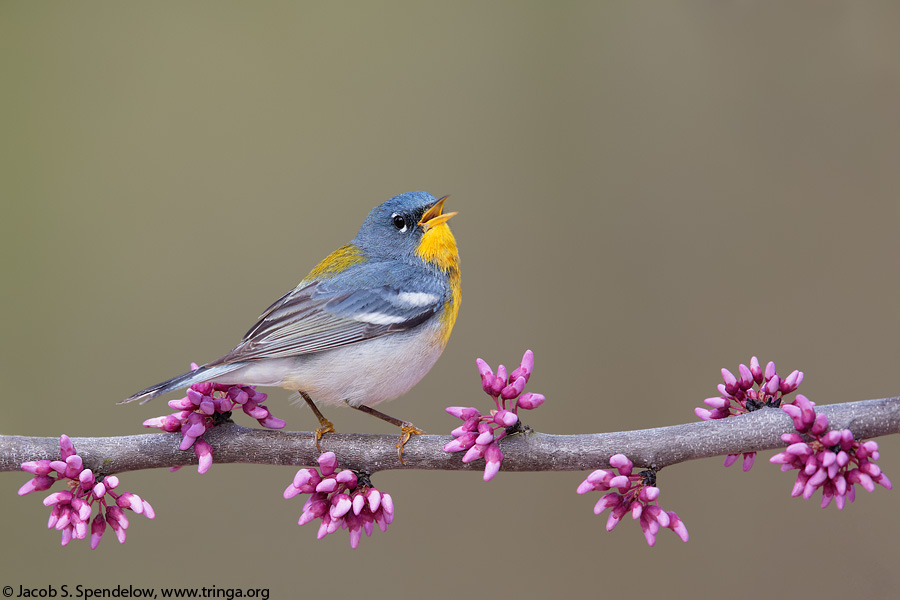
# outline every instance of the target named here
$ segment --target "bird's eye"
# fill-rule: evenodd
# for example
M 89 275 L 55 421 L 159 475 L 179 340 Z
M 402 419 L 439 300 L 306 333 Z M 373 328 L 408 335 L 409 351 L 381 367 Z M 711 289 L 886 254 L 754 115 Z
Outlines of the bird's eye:
M 392 221 L 394 226 L 401 232 L 405 232 L 407 228 L 406 220 L 400 215 L 395 212 L 392 216 Z

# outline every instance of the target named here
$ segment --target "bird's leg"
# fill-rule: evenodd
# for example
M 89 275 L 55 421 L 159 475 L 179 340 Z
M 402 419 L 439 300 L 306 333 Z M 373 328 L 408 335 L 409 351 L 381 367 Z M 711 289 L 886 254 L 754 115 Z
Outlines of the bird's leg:
M 364 405 L 356 406 L 350 405 L 352 408 L 376 417 L 394 425 L 401 429 L 401 436 L 396 446 L 400 462 L 404 464 L 403 455 L 403 448 L 413 435 L 420 435 L 426 433 L 415 427 L 412 423 L 394 418 L 386 414 Z
M 316 429 L 315 436 L 316 445 L 318 450 L 321 451 L 320 440 L 326 433 L 332 433 L 336 431 L 332 423 L 324 417 L 324 416 L 307 393 L 301 390 L 297 390 L 309 406 L 320 423 L 320 427 Z

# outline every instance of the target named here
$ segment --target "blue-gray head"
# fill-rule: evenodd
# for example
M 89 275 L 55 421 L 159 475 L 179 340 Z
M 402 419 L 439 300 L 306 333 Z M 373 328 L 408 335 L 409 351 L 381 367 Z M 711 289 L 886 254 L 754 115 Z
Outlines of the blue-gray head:
M 446 235 L 451 235 L 445 222 L 457 213 L 443 213 L 442 209 L 447 196 L 438 199 L 422 190 L 400 194 L 373 209 L 366 218 L 353 242 L 371 257 L 393 258 L 403 256 L 411 257 L 417 255 L 421 258 L 424 250 L 431 245 L 425 238 L 427 233 L 429 238 L 436 237 L 440 230 L 446 229 Z M 426 248 L 422 248 L 424 240 Z

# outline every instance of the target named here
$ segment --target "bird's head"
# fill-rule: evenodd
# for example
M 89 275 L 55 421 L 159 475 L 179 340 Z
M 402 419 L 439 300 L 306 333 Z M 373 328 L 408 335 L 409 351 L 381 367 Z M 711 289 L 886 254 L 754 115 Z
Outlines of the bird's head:
M 419 258 L 445 270 L 458 263 L 458 254 L 455 239 L 446 222 L 457 212 L 444 213 L 442 208 L 448 196 L 437 199 L 426 192 L 416 191 L 398 195 L 371 210 L 353 242 L 370 256 L 382 258 Z

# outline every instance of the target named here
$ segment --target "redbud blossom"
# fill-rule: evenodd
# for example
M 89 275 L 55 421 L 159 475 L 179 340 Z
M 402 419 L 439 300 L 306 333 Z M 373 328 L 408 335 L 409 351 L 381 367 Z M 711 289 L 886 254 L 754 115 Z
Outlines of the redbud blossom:
M 309 468 L 299 470 L 283 495 L 286 500 L 301 494 L 309 494 L 298 521 L 301 526 L 316 520 L 322 520 L 317 534 L 318 540 L 341 529 L 349 530 L 351 547 L 357 548 L 363 532 L 370 537 L 376 524 L 383 532 L 393 520 L 394 510 L 391 496 L 372 487 L 367 475 L 349 470 L 338 471 L 336 455 L 332 452 L 325 452 L 318 458 L 319 470 Z
M 127 509 L 152 519 L 156 516 L 151 505 L 137 495 L 129 492 L 115 492 L 120 482 L 117 476 L 98 478 L 92 470 L 84 467 L 82 458 L 77 454 L 73 443 L 67 435 L 61 435 L 60 440 L 60 453 L 62 460 L 56 461 L 45 460 L 29 461 L 21 465 L 22 470 L 34 474 L 34 478 L 20 488 L 19 496 L 48 489 L 56 482 L 67 479 L 70 489 L 52 493 L 43 500 L 44 505 L 52 508 L 48 526 L 61 532 L 63 547 L 74 539 L 86 539 L 90 523 L 90 547 L 96 548 L 109 524 L 120 543 L 124 543 L 129 522 L 122 508 Z M 94 505 L 98 506 L 98 514 L 90 520 Z
M 594 491 L 605 491 L 617 489 L 602 496 L 595 505 L 594 513 L 598 515 L 607 509 L 611 509 L 606 526 L 607 531 L 612 531 L 626 514 L 631 513 L 633 519 L 638 520 L 647 542 L 652 547 L 656 541 L 656 535 L 660 527 L 672 529 L 685 543 L 689 539 L 687 530 L 684 524 L 675 512 L 663 510 L 658 504 L 659 488 L 655 487 L 656 471 L 652 470 L 633 473 L 633 464 L 624 454 L 615 454 L 609 460 L 611 468 L 618 470 L 618 474 L 606 469 L 595 470 L 577 487 L 577 493 L 582 494 Z
M 523 393 L 534 367 L 534 354 L 527 349 L 519 366 L 508 375 L 505 366 L 499 365 L 496 375 L 487 363 L 479 358 L 476 363 L 484 392 L 493 399 L 495 407 L 488 415 L 482 415 L 477 408 L 453 406 L 446 409 L 448 413 L 464 421 L 462 425 L 451 431 L 455 439 L 444 446 L 444 451 L 450 453 L 467 451 L 462 460 L 467 463 L 481 458 L 485 459 L 484 481 L 490 481 L 499 471 L 504 457 L 497 442 L 520 428 L 518 409 L 533 410 L 545 402 L 545 396 L 534 393 Z
M 228 417 L 222 416 L 240 407 L 248 416 L 255 419 L 265 428 L 282 429 L 286 422 L 273 416 L 263 404 L 267 398 L 267 394 L 255 391 L 255 386 L 242 386 L 205 382 L 191 385 L 184 398 L 169 401 L 169 407 L 179 412 L 146 420 L 142 423 L 146 427 L 158 428 L 168 432 L 181 432 L 183 437 L 179 449 L 188 450 L 193 446 L 198 459 L 198 472 L 202 474 L 208 471 L 212 464 L 212 446 L 202 438 L 205 433 Z M 192 362 L 191 369 L 195 370 L 199 367 Z M 171 472 L 177 470 L 181 467 L 170 467 Z

